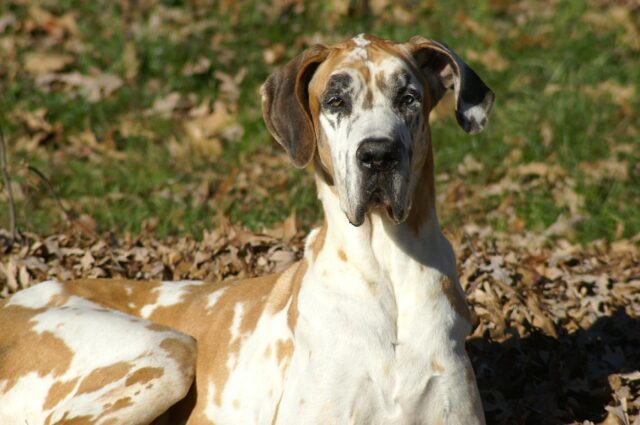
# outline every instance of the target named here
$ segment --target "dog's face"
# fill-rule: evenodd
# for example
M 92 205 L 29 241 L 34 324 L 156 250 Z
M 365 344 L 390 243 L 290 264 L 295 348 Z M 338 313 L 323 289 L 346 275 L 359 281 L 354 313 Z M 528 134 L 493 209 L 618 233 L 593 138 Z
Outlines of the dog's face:
M 368 211 L 379 207 L 396 223 L 404 221 L 409 213 L 412 198 L 430 145 L 429 113 L 447 89 L 455 90 L 458 121 L 467 132 L 479 132 L 484 125 L 493 102 L 493 94 L 472 71 L 455 54 L 439 43 L 421 38 L 414 38 L 407 43 L 396 43 L 361 34 L 354 39 L 330 47 L 314 46 L 268 78 L 262 90 L 265 121 L 273 136 L 289 153 L 295 165 L 304 166 L 316 155 L 316 164 L 333 184 L 347 218 L 355 226 L 362 224 Z
M 431 108 L 431 96 L 415 65 L 408 58 L 409 54 L 382 42 L 373 42 L 361 36 L 341 48 L 335 48 L 317 69 L 309 85 L 309 99 L 311 114 L 317 134 L 317 153 L 321 165 L 333 178 L 342 208 L 350 222 L 356 226 L 362 223 L 368 209 L 382 207 L 396 223 L 406 219 L 410 206 L 410 194 L 416 182 L 416 173 L 411 173 L 423 162 L 428 144 L 428 113 Z

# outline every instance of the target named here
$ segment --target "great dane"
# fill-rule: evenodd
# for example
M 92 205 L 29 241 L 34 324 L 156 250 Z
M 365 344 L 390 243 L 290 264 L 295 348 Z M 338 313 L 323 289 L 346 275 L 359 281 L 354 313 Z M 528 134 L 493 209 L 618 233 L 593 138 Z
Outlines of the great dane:
M 485 423 L 474 374 L 463 344 L 471 328 L 469 311 L 457 277 L 453 249 L 440 231 L 435 205 L 434 170 L 429 114 L 447 90 L 453 92 L 458 123 L 469 134 L 483 130 L 495 95 L 460 57 L 445 45 L 419 36 L 401 44 L 366 34 L 338 44 L 311 47 L 269 77 L 261 89 L 264 119 L 271 134 L 299 168 L 313 163 L 319 199 L 324 209 L 324 225 L 308 234 L 304 258 L 278 274 L 244 280 L 213 283 L 110 280 L 47 281 L 17 293 L 0 305 L 0 425 L 81 424 L 301 424 L 393 424 L 472 425 Z

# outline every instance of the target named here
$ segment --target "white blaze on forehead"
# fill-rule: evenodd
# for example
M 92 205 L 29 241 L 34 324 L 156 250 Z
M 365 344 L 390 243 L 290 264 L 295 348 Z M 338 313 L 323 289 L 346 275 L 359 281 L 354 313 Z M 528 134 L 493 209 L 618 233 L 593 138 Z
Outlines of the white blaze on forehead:
M 355 44 L 360 47 L 365 47 L 372 43 L 369 41 L 371 40 L 367 40 L 364 33 L 361 33 L 352 39 Z
M 158 294 L 157 301 L 153 304 L 144 306 L 141 310 L 141 317 L 148 318 L 153 313 L 156 308 L 171 306 L 181 302 L 183 298 L 188 292 L 188 287 L 201 284 L 203 282 L 195 281 L 176 281 L 174 282 L 162 282 L 161 286 L 155 288 L 151 291 Z
M 35 309 L 46 307 L 51 303 L 53 297 L 62 294 L 63 290 L 62 286 L 59 282 L 51 280 L 53 281 L 46 281 L 27 289 L 21 291 L 12 296 L 7 302 L 7 306 L 14 305 Z
M 366 47 L 372 43 L 364 37 L 364 34 L 360 34 L 351 40 L 358 46 L 354 48 L 349 56 L 353 59 L 367 60 L 368 58 Z

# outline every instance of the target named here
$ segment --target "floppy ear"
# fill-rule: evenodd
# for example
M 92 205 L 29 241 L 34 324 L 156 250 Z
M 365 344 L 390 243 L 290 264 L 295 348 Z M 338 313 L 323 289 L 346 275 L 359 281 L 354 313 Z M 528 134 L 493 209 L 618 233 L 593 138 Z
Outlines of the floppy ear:
M 456 117 L 459 124 L 466 132 L 473 134 L 479 133 L 485 126 L 494 101 L 495 95 L 484 83 L 480 78 L 457 54 L 442 43 L 419 36 L 414 36 L 406 43 L 418 66 L 423 72 L 428 81 L 433 99 L 437 103 L 447 90 L 454 90 L 456 110 Z
M 285 149 L 295 166 L 302 168 L 310 162 L 314 155 L 316 142 L 312 119 L 309 104 L 308 85 L 316 69 L 328 55 L 329 51 L 326 47 L 319 45 L 314 45 L 292 60 L 288 64 L 271 74 L 261 88 L 263 117 L 269 131 L 279 144 Z

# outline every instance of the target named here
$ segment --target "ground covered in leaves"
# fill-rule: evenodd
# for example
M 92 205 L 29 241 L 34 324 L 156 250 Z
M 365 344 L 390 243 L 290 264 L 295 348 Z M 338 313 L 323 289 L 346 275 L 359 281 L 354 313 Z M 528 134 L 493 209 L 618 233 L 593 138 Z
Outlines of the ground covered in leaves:
M 634 240 L 621 240 L 612 244 L 597 242 L 585 247 L 560 240 L 552 244 L 543 236 L 497 233 L 487 227 L 469 225 L 458 235 L 449 235 L 457 254 L 461 281 L 473 312 L 474 328 L 467 345 L 476 371 L 489 424 L 640 424 L 640 250 Z M 0 296 L 6 296 L 15 291 L 47 278 L 68 279 L 82 277 L 125 277 L 137 279 L 198 279 L 217 280 L 258 275 L 281 269 L 302 256 L 303 237 L 293 214 L 281 223 L 258 234 L 221 220 L 217 228 L 204 232 L 200 239 L 182 238 L 154 239 L 151 227 L 137 237 L 118 238 L 111 234 L 93 235 L 76 231 L 45 237 L 29 233 L 23 245 L 9 249 L 7 235 L 0 236 L 0 247 L 8 251 L 0 260 Z

